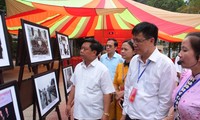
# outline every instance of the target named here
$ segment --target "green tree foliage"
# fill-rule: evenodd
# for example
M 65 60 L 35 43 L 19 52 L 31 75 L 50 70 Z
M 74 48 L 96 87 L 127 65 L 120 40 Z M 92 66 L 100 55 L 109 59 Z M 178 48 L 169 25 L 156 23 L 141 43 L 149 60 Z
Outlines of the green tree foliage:
M 5 11 L 6 9 L 5 0 L 0 0 L 0 9 L 1 11 Z
M 200 0 L 190 0 L 189 3 L 185 4 L 178 9 L 178 12 L 185 13 L 200 14 Z
M 184 1 L 182 0 L 148 0 L 146 4 L 154 7 L 170 11 L 175 12 L 176 12 L 178 8 L 184 5 Z

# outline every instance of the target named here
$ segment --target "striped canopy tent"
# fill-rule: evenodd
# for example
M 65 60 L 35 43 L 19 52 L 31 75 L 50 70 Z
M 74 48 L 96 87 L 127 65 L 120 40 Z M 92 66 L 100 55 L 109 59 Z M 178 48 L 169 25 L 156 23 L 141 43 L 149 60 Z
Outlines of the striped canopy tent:
M 181 42 L 182 40 L 188 32 L 200 31 L 200 14 L 184 14 L 171 12 L 159 9 L 152 7 L 130 0 L 6 0 L 7 10 L 7 14 L 6 21 L 7 27 L 10 33 L 14 34 L 18 34 L 18 29 L 21 28 L 21 24 L 20 19 L 24 19 L 41 25 L 46 26 L 50 29 L 50 34 L 55 37 L 55 31 L 57 31 L 67 35 L 71 38 L 75 38 L 89 36 L 94 36 L 95 30 L 130 30 L 137 24 L 143 21 L 147 21 L 153 23 L 157 25 L 159 29 L 159 38 L 171 42 Z

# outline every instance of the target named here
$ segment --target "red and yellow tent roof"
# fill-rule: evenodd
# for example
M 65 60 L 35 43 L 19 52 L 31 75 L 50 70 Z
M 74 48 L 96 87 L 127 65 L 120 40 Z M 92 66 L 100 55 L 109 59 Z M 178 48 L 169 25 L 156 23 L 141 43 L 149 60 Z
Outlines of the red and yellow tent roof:
M 200 31 L 200 14 L 184 14 L 171 12 L 155 8 L 139 3 L 135 2 L 131 0 L 53 0 L 55 1 L 49 0 L 6 0 L 7 10 L 7 15 L 6 22 L 8 29 L 10 33 L 17 34 L 19 28 L 21 28 L 21 24 L 20 19 L 24 19 L 41 25 L 49 27 L 51 36 L 54 36 L 56 31 L 60 32 L 67 35 L 71 38 L 75 38 L 89 36 L 94 36 L 94 30 L 113 30 L 117 29 L 126 30 L 130 30 L 138 23 L 143 21 L 147 21 L 153 23 L 157 25 L 159 29 L 159 38 L 171 42 L 180 42 L 185 36 L 189 32 L 196 31 Z

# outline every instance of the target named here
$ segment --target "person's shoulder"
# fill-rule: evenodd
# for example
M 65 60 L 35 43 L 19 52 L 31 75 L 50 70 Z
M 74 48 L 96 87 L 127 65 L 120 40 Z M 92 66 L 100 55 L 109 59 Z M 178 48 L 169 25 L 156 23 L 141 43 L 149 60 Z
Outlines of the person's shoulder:
M 116 58 L 121 62 L 119 63 L 124 62 L 124 60 L 121 55 L 122 54 L 116 53 L 115 54 L 115 58 Z
M 97 61 L 97 64 L 96 64 L 99 68 L 104 67 L 102 68 L 106 67 L 107 68 L 101 61 Z
M 130 63 L 133 62 L 134 62 L 138 59 L 139 55 L 137 54 L 133 56 L 130 62 Z
M 122 57 L 121 54 L 115 52 L 115 56 L 118 57 Z
M 123 66 L 124 63 L 118 63 L 117 67 L 118 66 Z
M 173 65 L 173 62 L 169 57 L 164 54 L 160 53 L 159 58 L 160 59 L 168 63 L 172 63 Z
M 118 62 L 116 70 L 117 69 L 121 69 L 124 63 L 119 63 Z
M 79 63 L 75 66 L 74 70 L 75 68 L 75 70 L 81 68 L 83 64 L 83 61 Z
M 100 56 L 100 60 L 105 59 L 107 55 L 107 53 L 104 54 Z
M 175 65 L 174 64 L 172 60 L 167 56 L 161 53 L 161 56 L 160 54 L 158 59 L 159 60 L 157 60 L 160 67 L 165 68 L 170 68 L 172 70 L 176 71 Z
M 106 64 L 105 66 L 101 61 L 98 61 L 97 65 L 96 63 L 96 67 L 100 73 L 100 71 L 109 71 L 107 67 L 106 68 Z
M 101 56 L 101 57 L 105 57 L 109 55 L 106 53 L 102 55 Z
M 183 69 L 185 70 L 181 73 L 180 80 L 180 84 L 182 83 L 186 83 L 184 82 L 192 75 L 192 71 L 189 69 Z

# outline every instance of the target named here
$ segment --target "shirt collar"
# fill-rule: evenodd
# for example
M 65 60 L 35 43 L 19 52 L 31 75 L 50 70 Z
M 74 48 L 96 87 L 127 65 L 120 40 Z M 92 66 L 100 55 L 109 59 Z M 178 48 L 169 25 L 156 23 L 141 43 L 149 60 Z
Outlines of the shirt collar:
M 157 47 L 146 61 L 146 64 L 150 59 L 150 61 L 155 62 L 159 59 L 159 54 L 162 54 L 158 51 Z M 138 57 L 139 62 L 140 61 L 142 61 L 141 58 L 140 54 Z
M 160 55 L 161 54 L 157 48 L 156 48 L 153 53 L 152 53 L 148 59 L 154 62 L 156 62 L 158 59 L 159 61 Z
M 94 59 L 88 66 L 88 67 L 93 66 L 94 67 L 97 63 L 98 65 L 98 60 L 99 62 L 98 58 Z M 84 60 L 81 64 L 82 66 L 86 67 Z
M 117 57 L 117 53 L 115 52 L 112 58 L 116 58 Z M 110 58 L 108 56 L 108 53 L 106 53 L 106 58 Z

